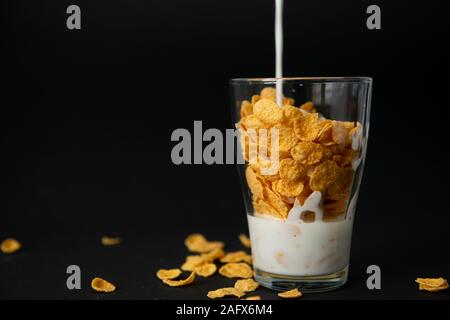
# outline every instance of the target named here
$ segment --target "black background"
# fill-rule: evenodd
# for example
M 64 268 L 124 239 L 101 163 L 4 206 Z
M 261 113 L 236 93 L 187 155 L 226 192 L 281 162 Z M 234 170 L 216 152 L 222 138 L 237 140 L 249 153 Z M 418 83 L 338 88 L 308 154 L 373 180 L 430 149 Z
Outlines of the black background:
M 0 238 L 15 237 L 23 243 L 23 250 L 15 255 L 0 255 L 0 298 L 71 299 L 203 299 L 208 290 L 234 283 L 216 276 L 185 288 L 167 288 L 153 274 L 159 267 L 178 267 L 186 254 L 183 244 L 184 237 L 193 232 L 203 232 L 208 238 L 225 240 L 231 250 L 239 248 L 237 234 L 247 230 L 244 209 L 236 169 L 233 165 L 173 165 L 170 158 L 172 130 L 180 127 L 192 130 L 194 120 L 202 120 L 204 128 L 231 128 L 228 79 L 236 77 L 269 77 L 274 75 L 274 52 L 273 29 L 274 0 L 234 1 L 146 1 L 142 0 L 86 1 L 40 1 L 2 0 L 2 77 L 5 81 L 1 88 L 1 166 Z M 448 107 L 448 13 L 445 1 L 376 1 L 382 12 L 382 29 L 371 31 L 366 28 L 366 8 L 372 1 L 285 1 L 285 76 L 372 76 L 374 80 L 371 134 L 355 224 L 349 283 L 341 289 L 330 293 L 306 295 L 304 299 L 449 299 L 449 293 L 430 294 L 418 291 L 414 279 L 418 276 L 450 276 L 448 186 L 448 119 L 444 116 Z M 82 268 L 83 290 L 68 291 L 65 286 L 66 266 L 76 264 Z M 118 292 L 100 296 L 89 289 L 89 281 L 93 276 L 101 276 L 117 284 Z M 71 31 L 66 28 L 66 7 L 71 4 L 80 5 L 82 13 L 82 30 Z M 366 287 L 366 266 L 378 264 L 382 271 L 382 290 L 369 291 Z M 103 248 L 98 239 L 105 234 L 123 236 L 123 245 Z M 262 289 L 258 292 L 265 298 L 274 298 L 274 293 Z

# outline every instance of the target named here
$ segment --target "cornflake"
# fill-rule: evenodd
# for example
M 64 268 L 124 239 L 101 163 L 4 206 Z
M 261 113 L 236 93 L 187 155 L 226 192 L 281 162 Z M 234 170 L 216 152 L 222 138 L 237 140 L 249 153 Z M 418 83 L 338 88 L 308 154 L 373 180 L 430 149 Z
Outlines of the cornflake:
M 227 263 L 220 268 L 219 271 L 220 274 L 228 278 L 251 278 L 253 275 L 253 271 L 251 267 L 248 264 L 244 263 Z
M 246 170 L 246 178 L 249 188 L 254 195 L 260 198 L 264 198 L 263 191 L 263 186 L 261 182 L 259 180 L 257 175 L 251 166 L 248 166 Z
M 111 246 L 120 244 L 122 241 L 120 237 L 113 237 L 103 236 L 101 239 L 101 241 L 102 245 L 107 246 Z
M 233 287 L 226 287 L 228 288 L 223 288 L 211 291 L 208 292 L 207 297 L 212 299 L 221 298 L 225 296 L 231 296 L 229 295 L 235 296 L 239 298 L 245 295 L 245 293 L 240 291 Z
M 320 131 L 320 127 L 318 124 L 318 113 L 310 113 L 305 115 L 295 122 L 294 127 L 294 131 L 298 138 L 302 141 L 314 141 L 317 137 Z
M 180 280 L 176 280 L 164 279 L 163 282 L 168 285 L 172 287 L 176 287 L 183 286 L 187 285 L 191 283 L 195 280 L 196 273 L 195 272 L 191 272 L 191 273 L 186 279 Z
M 284 159 L 280 161 L 280 166 L 279 171 L 281 179 L 285 179 L 291 181 L 295 181 L 301 179 L 306 175 L 306 171 L 304 166 L 299 162 L 291 158 L 287 158 L 289 159 Z
M 101 278 L 97 277 L 95 277 L 91 282 L 91 288 L 98 292 L 103 292 L 108 293 L 112 292 L 116 290 L 116 287 L 111 283 Z
M 278 294 L 279 297 L 284 298 L 297 298 L 302 296 L 302 293 L 296 288 L 291 290 L 279 293 Z
M 431 292 L 436 292 L 447 289 L 449 286 L 447 280 L 441 277 L 439 278 L 418 278 L 414 281 L 419 284 L 419 290 L 423 290 Z
M 222 258 L 225 254 L 222 248 L 216 248 L 211 251 L 207 253 L 202 254 L 201 256 L 204 258 L 205 262 L 213 262 L 218 259 Z
M 324 158 L 325 150 L 323 146 L 317 143 L 311 142 L 299 142 L 296 146 L 291 149 L 291 154 L 292 158 L 302 164 L 309 165 L 317 164 Z
M 223 242 L 217 241 L 213 241 L 211 242 L 206 239 L 203 235 L 199 234 L 191 234 L 186 238 L 185 243 L 185 244 L 189 251 L 194 252 L 203 253 L 211 251 L 216 248 L 223 248 L 224 244 Z
M 268 99 L 262 99 L 254 104 L 253 109 L 253 113 L 259 120 L 268 125 L 274 125 L 282 120 L 282 113 L 280 109 L 276 103 Z
M 248 297 L 241 300 L 261 300 L 261 297 L 259 296 L 250 296 Z
M 230 252 L 226 254 L 225 255 L 225 256 L 220 259 L 220 262 L 225 263 L 242 262 L 242 261 L 247 263 L 250 264 L 252 263 L 252 258 L 250 255 L 243 251 L 238 251 L 234 252 Z
M 197 275 L 204 277 L 208 277 L 212 275 L 216 272 L 217 268 L 215 264 L 211 263 L 207 263 L 196 267 L 195 268 L 194 270 Z
M 242 245 L 247 248 L 251 248 L 251 241 L 248 236 L 247 236 L 244 234 L 239 234 L 239 239 Z
M 206 260 L 205 256 L 195 255 L 190 255 L 192 256 L 187 256 L 186 259 L 185 263 L 181 266 L 181 269 L 184 271 L 194 271 L 195 267 L 196 267 L 205 263 L 207 261 Z
M 252 114 L 253 112 L 253 107 L 252 103 L 246 100 L 245 100 L 241 102 L 241 107 L 240 111 L 241 117 L 245 117 Z
M 156 274 L 158 278 L 162 280 L 167 279 L 174 279 L 181 275 L 182 271 L 179 269 L 159 269 Z
M 0 246 L 0 250 L 5 254 L 10 254 L 18 251 L 21 247 L 21 243 L 15 239 L 13 238 L 8 238 L 4 240 L 3 240 Z
M 234 286 L 234 287 L 240 291 L 245 292 L 250 292 L 254 291 L 259 287 L 259 283 L 255 281 L 252 279 L 244 279 L 240 280 L 237 280 Z
M 338 170 L 338 166 L 333 160 L 328 160 L 316 166 L 311 176 L 310 183 L 310 188 L 314 191 L 325 191 L 328 186 L 336 179 Z

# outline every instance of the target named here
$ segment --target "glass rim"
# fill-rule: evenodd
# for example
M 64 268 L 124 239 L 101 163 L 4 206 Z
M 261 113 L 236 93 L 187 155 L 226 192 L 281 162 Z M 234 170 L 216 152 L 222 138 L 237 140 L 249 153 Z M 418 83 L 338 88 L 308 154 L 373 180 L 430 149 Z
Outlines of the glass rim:
M 270 78 L 233 78 L 229 80 L 230 84 L 255 83 L 253 84 L 261 83 L 259 84 L 272 83 L 276 83 L 277 81 L 290 82 L 294 81 L 307 82 L 314 82 L 321 83 L 332 82 L 330 83 L 337 82 L 335 83 L 344 82 L 361 82 L 372 83 L 373 79 L 372 77 L 364 76 L 348 76 L 338 77 L 333 76 L 329 77 L 292 77 Z

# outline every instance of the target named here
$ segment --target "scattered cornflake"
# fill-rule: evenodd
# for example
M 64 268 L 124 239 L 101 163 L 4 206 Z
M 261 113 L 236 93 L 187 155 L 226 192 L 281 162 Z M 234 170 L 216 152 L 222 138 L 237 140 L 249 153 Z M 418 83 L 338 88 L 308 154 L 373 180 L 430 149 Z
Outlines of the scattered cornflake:
M 254 291 L 259 287 L 259 283 L 254 280 L 250 278 L 251 279 L 245 279 L 237 280 L 234 286 L 234 287 L 240 291 L 245 292 L 250 292 Z
M 195 272 L 191 272 L 191 274 L 185 279 L 180 280 L 176 280 L 164 279 L 163 282 L 168 285 L 172 287 L 176 287 L 183 286 L 187 285 L 191 283 L 195 280 L 196 273 Z
M 228 278 L 251 278 L 253 275 L 253 271 L 251 267 L 246 263 L 227 263 L 220 268 L 219 271 L 220 274 Z
M 225 256 L 220 259 L 220 262 L 224 263 L 228 263 L 245 262 L 249 264 L 253 263 L 252 262 L 252 258 L 250 255 L 243 251 L 236 251 L 234 252 L 230 252 L 225 254 Z
M 279 293 L 278 294 L 279 297 L 284 298 L 297 298 L 302 296 L 302 293 L 296 288 L 291 290 Z
M 13 238 L 8 238 L 4 240 L 3 240 L 0 246 L 0 250 L 5 254 L 10 254 L 18 251 L 21 247 L 21 243 L 17 240 Z
M 115 237 L 103 236 L 101 239 L 101 241 L 102 245 L 107 246 L 111 246 L 120 244 L 122 241 L 123 240 L 119 237 Z
M 225 296 L 229 296 L 231 295 L 240 298 L 245 295 L 245 293 L 240 291 L 233 287 L 225 287 L 227 288 L 223 288 L 211 291 L 208 292 L 207 296 L 212 299 L 221 298 Z
M 261 296 L 257 295 L 258 296 L 250 296 L 246 298 L 241 299 L 243 300 L 261 300 Z
M 101 278 L 97 277 L 95 277 L 91 282 L 91 288 L 98 292 L 102 292 L 109 293 L 115 291 L 116 289 L 115 285 Z
M 167 279 L 174 279 L 178 277 L 182 272 L 181 270 L 176 268 L 177 269 L 162 269 L 158 270 L 156 274 L 158 278 L 162 280 Z
M 209 252 L 216 248 L 223 248 L 224 244 L 223 242 L 219 241 L 208 241 L 203 235 L 196 233 L 197 234 L 192 234 L 187 237 L 185 241 L 185 244 L 189 251 L 193 252 L 204 253 Z
M 192 256 L 187 256 L 185 262 L 181 267 L 182 270 L 185 271 L 194 271 L 195 267 L 196 267 L 205 263 L 207 261 L 206 260 L 205 256 L 195 255 L 190 255 Z
M 251 241 L 248 236 L 247 236 L 244 234 L 239 234 L 239 239 L 242 245 L 247 248 L 251 248 Z
M 216 248 L 211 251 L 207 253 L 202 254 L 201 256 L 204 258 L 205 262 L 213 262 L 218 259 L 222 258 L 225 254 L 224 250 L 221 248 Z
M 215 264 L 213 263 L 208 263 L 195 267 L 195 269 L 194 270 L 197 275 L 204 277 L 208 277 L 212 275 L 216 272 L 217 268 Z
M 423 290 L 431 292 L 436 292 L 447 289 L 449 286 L 447 280 L 441 277 L 437 278 L 417 278 L 414 282 L 419 283 L 419 290 Z

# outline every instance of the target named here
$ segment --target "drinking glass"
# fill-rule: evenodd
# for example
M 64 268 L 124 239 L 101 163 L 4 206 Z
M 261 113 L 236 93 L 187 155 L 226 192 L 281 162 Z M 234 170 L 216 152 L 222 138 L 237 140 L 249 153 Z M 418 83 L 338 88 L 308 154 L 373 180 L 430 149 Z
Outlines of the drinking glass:
M 263 78 L 230 80 L 233 123 L 239 129 L 241 161 L 238 165 L 249 228 L 255 280 L 264 286 L 278 291 L 298 288 L 304 292 L 317 292 L 335 289 L 345 284 L 348 274 L 352 230 L 359 189 L 363 172 L 368 138 L 371 101 L 372 79 L 367 77 Z

